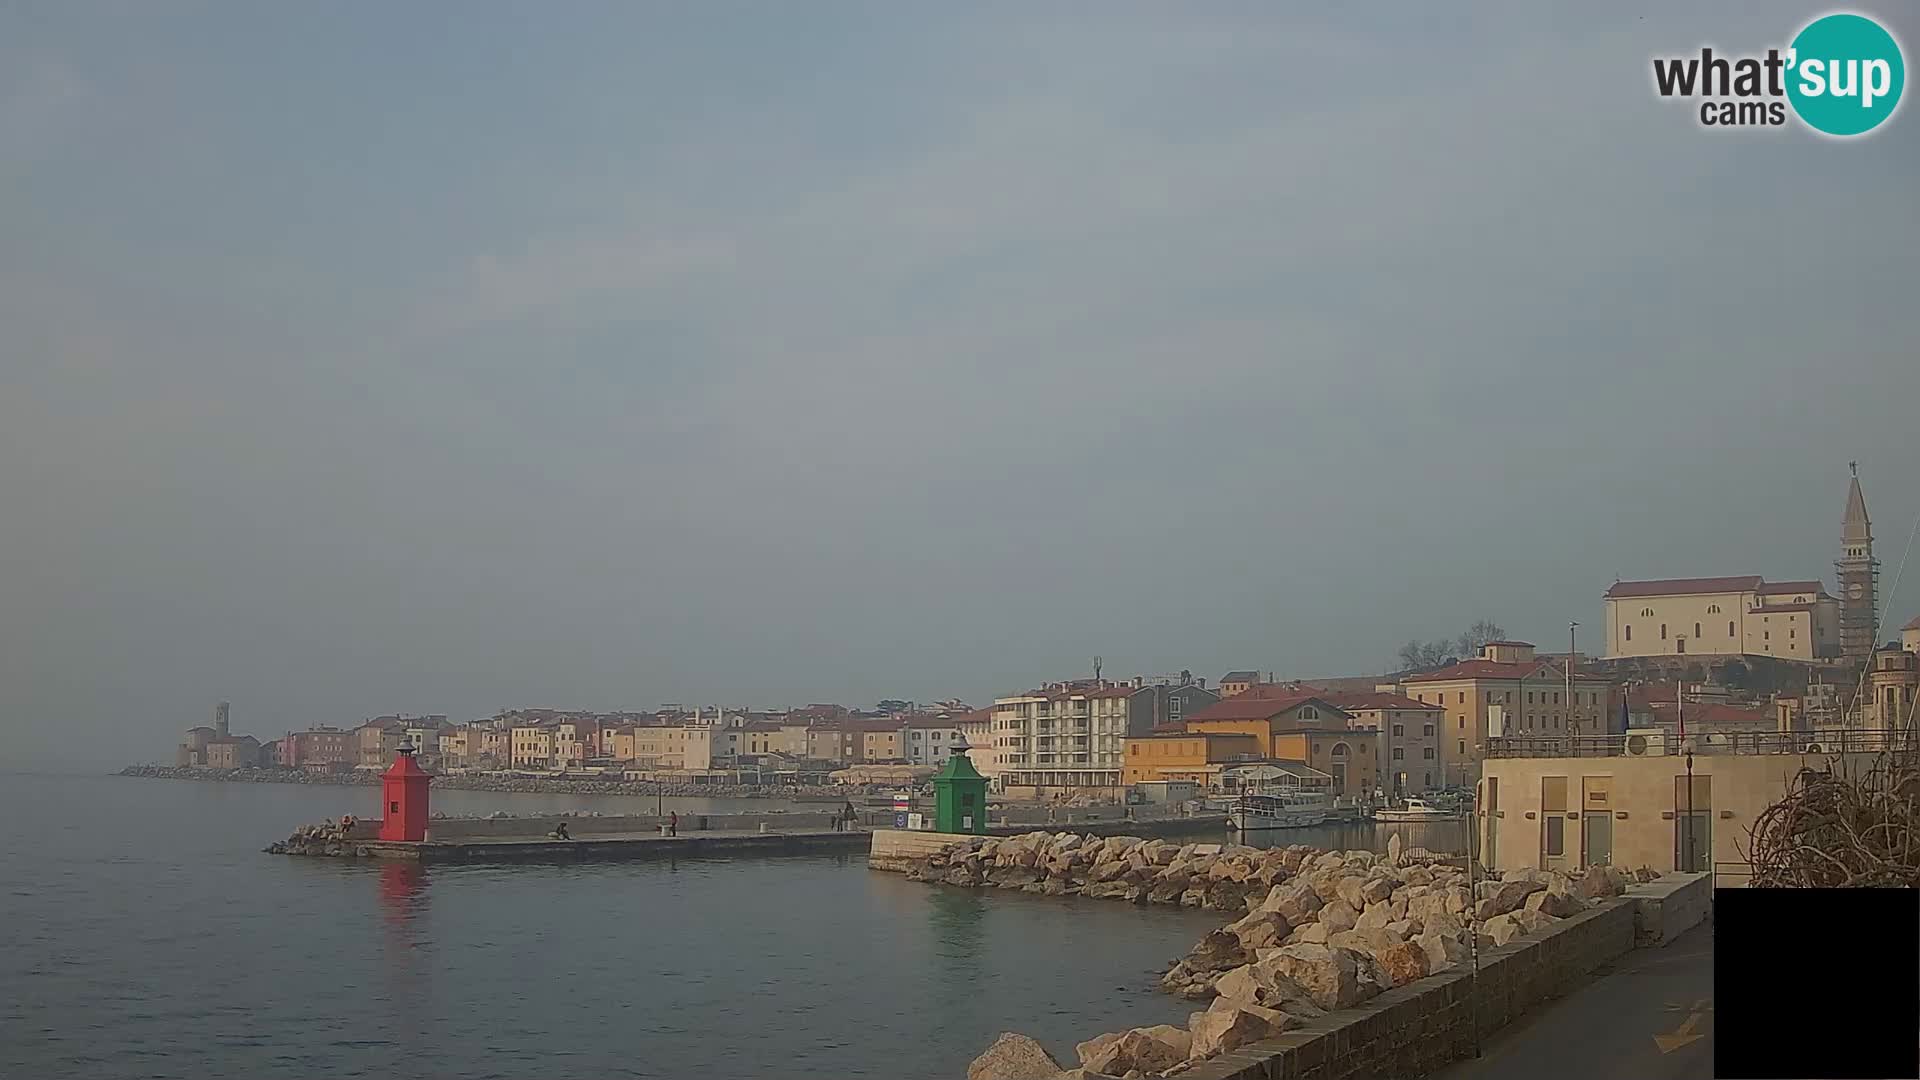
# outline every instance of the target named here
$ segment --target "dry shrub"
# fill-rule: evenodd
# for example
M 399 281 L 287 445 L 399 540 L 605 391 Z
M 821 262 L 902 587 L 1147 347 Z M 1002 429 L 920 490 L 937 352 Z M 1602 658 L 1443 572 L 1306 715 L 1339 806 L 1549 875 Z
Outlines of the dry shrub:
M 1752 866 L 1751 887 L 1920 887 L 1920 836 L 1916 835 L 1916 817 L 1920 812 L 1920 761 L 1913 752 L 1883 753 L 1864 769 L 1830 761 L 1823 770 L 1804 769 L 1790 782 L 1786 795 L 1761 813 L 1750 832 L 1749 859 Z

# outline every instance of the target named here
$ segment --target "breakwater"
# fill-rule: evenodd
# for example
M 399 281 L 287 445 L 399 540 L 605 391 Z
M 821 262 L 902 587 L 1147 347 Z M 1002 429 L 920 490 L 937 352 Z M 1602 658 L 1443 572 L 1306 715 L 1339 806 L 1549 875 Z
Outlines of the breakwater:
M 439 789 L 521 794 L 620 795 L 655 797 L 753 798 L 830 801 L 893 790 L 873 785 L 755 785 L 687 784 L 583 778 L 544 778 L 481 773 L 436 774 L 433 785 Z M 212 782 L 273 783 L 340 786 L 378 786 L 381 775 L 376 771 L 316 772 L 298 769 L 257 768 L 233 770 L 151 765 L 130 765 L 118 772 L 120 776 Z
M 1171 1076 L 1232 1080 L 1285 1075 L 1348 1078 L 1420 1075 L 1472 1051 L 1478 1033 L 1500 1025 L 1640 942 L 1661 942 L 1700 920 L 1710 881 L 1698 874 L 1663 883 L 1656 872 L 1597 867 L 1571 873 L 1518 869 L 1481 879 L 1460 860 L 1424 852 L 1325 851 L 1300 845 L 1270 849 L 1070 833 L 1033 833 L 1003 838 L 954 837 L 923 855 L 899 851 L 909 878 L 955 886 L 1119 899 L 1140 905 L 1173 904 L 1239 914 L 1235 922 L 1207 934 L 1161 978 L 1163 991 L 1207 1005 L 1182 1024 L 1160 1024 L 1100 1034 L 1074 1046 L 1079 1068 L 1071 1072 L 1040 1043 L 1019 1033 L 1005 1032 L 969 1067 L 970 1080 L 1008 1077 Z M 1478 954 L 1477 975 L 1467 976 L 1468 960 Z

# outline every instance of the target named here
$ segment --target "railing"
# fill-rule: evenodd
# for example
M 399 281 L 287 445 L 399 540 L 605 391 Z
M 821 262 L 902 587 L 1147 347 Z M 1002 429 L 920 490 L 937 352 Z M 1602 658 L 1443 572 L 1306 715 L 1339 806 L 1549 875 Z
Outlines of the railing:
M 1675 731 L 1603 736 L 1514 736 L 1489 738 L 1485 757 L 1502 758 L 1647 756 L 1714 755 L 1812 754 L 1823 755 L 1920 750 L 1920 735 L 1901 729 L 1839 729 L 1821 732 L 1769 732 L 1690 733 L 1683 741 Z

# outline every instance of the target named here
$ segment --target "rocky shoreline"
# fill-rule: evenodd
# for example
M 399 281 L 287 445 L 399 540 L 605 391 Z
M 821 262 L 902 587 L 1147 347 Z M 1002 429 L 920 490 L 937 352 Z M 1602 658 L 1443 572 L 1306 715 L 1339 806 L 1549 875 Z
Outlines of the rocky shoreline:
M 609 795 L 727 798 L 754 798 L 831 801 L 887 790 L 877 786 L 825 785 L 699 785 L 599 779 L 546 779 L 468 773 L 435 776 L 434 786 L 441 789 L 530 794 Z M 379 773 L 361 770 L 342 773 L 316 773 L 295 769 L 240 769 L 230 770 L 131 764 L 117 775 L 146 778 L 253 783 L 283 783 L 343 786 L 373 786 L 380 783 Z
M 1030 1037 L 1006 1032 L 969 1067 L 968 1080 L 1070 1080 L 1175 1076 L 1225 1051 L 1280 1034 L 1307 1018 L 1346 1008 L 1468 960 L 1473 948 L 1489 949 L 1541 930 L 1658 873 L 1597 866 L 1574 876 L 1526 869 L 1470 878 L 1464 859 L 1402 850 L 1396 836 L 1384 857 L 1368 851 L 1327 851 L 1298 845 L 1275 849 L 1038 832 L 1004 838 L 972 838 L 932 854 L 908 872 L 909 878 L 955 886 L 1008 888 L 1050 895 L 1077 895 L 1146 904 L 1175 904 L 1238 914 L 1237 921 L 1209 933 L 1162 975 L 1161 990 L 1209 1006 L 1190 1015 L 1187 1026 L 1163 1025 L 1101 1035 L 1077 1045 L 1078 1068 L 1067 1069 Z

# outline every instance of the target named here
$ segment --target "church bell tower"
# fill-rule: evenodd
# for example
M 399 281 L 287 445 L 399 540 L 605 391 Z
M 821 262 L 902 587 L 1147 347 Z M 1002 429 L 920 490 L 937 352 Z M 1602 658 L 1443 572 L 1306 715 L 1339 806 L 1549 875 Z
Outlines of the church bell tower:
M 1870 659 L 1875 649 L 1878 561 L 1874 556 L 1871 526 L 1857 474 L 1857 461 L 1850 464 L 1851 476 L 1842 530 L 1842 557 L 1835 562 L 1836 582 L 1839 594 L 1839 631 L 1841 652 L 1845 658 L 1864 662 Z

